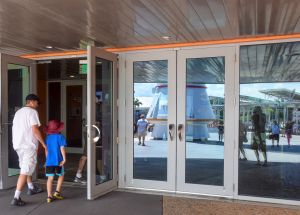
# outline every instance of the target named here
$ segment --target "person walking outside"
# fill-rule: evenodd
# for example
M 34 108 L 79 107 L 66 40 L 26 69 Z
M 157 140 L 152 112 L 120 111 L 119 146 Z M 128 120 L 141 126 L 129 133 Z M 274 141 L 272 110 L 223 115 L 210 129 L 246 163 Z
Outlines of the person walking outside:
M 290 141 L 292 137 L 293 127 L 294 122 L 293 124 L 293 122 L 289 120 L 286 124 L 285 129 L 286 136 L 287 138 L 288 145 L 289 149 L 291 145 Z
M 243 155 L 243 160 L 247 160 L 246 154 L 244 148 L 243 144 L 244 142 L 248 142 L 247 135 L 247 130 L 245 126 L 242 122 L 243 121 L 239 120 L 239 151 L 240 149 L 239 158 L 241 159 L 240 153 L 241 154 Z
M 41 124 L 40 123 L 38 113 L 36 109 L 38 108 L 40 101 L 39 97 L 34 94 L 30 94 L 26 96 L 26 105 L 22 108 L 17 111 L 14 116 L 12 129 L 13 149 L 17 152 L 19 160 L 20 174 L 18 178 L 17 184 L 14 197 L 12 201 L 11 200 L 11 205 L 16 206 L 24 206 L 25 202 L 20 198 L 21 193 L 27 181 L 28 186 L 28 190 L 27 194 L 31 195 L 42 192 L 42 189 L 37 187 L 33 185 L 32 180 L 32 175 L 35 170 L 37 162 L 37 157 L 38 143 L 40 142 L 44 148 L 47 155 L 47 148 L 45 144 L 39 128 Z
M 279 142 L 280 128 L 277 122 L 278 121 L 274 121 L 271 127 L 271 133 L 272 147 L 274 147 L 274 140 L 278 141 L 277 142 L 277 147 L 279 147 Z
M 266 142 L 266 137 L 265 128 L 266 120 L 266 116 L 262 111 L 262 110 L 261 106 L 255 106 L 254 110 L 253 111 L 252 120 L 253 128 L 252 139 L 251 148 L 254 150 L 256 158 L 257 158 L 257 165 L 261 165 L 260 163 L 259 152 L 258 153 L 259 149 L 262 153 L 264 157 L 264 162 L 263 166 L 267 166 L 267 161 Z
M 147 128 L 149 123 L 148 122 L 145 118 L 145 116 L 146 115 L 142 114 L 141 113 L 140 118 L 137 122 L 137 130 L 139 143 L 137 144 L 140 145 L 145 146 L 145 137 L 147 134 Z M 142 143 L 141 141 L 142 139 Z
M 219 142 L 222 142 L 223 141 L 224 131 L 224 122 L 222 121 L 220 121 L 218 126 L 218 130 Z
M 52 120 L 48 122 L 48 125 L 45 129 L 45 133 L 47 134 L 46 141 L 48 152 L 46 159 L 46 176 L 48 177 L 47 184 L 47 191 L 48 195 L 47 199 L 47 203 L 54 202 L 52 201 L 56 199 L 60 200 L 64 199 L 61 193 L 62 184 L 64 180 L 64 165 L 66 162 L 66 155 L 65 148 L 67 145 L 65 137 L 60 133 L 64 127 L 64 123 L 60 122 L 57 120 Z M 59 176 L 57 183 L 56 191 L 52 195 L 52 188 L 54 177 L 55 175 Z

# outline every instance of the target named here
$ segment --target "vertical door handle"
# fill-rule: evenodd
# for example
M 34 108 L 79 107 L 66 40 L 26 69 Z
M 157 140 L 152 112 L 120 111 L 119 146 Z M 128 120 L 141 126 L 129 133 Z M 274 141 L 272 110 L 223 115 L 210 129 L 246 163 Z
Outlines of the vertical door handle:
M 182 141 L 182 136 L 183 124 L 179 124 L 178 127 L 178 136 L 180 141 Z
M 174 135 L 173 134 L 175 125 L 173 124 L 169 124 L 169 132 L 170 140 L 173 141 L 173 137 Z

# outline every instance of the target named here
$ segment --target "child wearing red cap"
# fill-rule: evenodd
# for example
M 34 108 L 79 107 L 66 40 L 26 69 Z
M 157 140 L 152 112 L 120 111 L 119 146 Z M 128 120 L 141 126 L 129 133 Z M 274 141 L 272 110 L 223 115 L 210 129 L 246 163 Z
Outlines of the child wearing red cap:
M 45 140 L 47 146 L 48 152 L 46 156 L 46 176 L 48 177 L 47 184 L 47 191 L 48 195 L 47 202 L 49 203 L 56 199 L 60 200 L 64 199 L 61 194 L 61 190 L 62 184 L 64 180 L 64 165 L 66 161 L 66 157 L 65 146 L 67 145 L 65 137 L 60 133 L 64 127 L 64 123 L 57 120 L 52 120 L 48 122 L 48 126 L 46 126 L 45 131 L 47 133 L 46 142 Z M 52 188 L 54 177 L 55 175 L 59 176 L 58 178 L 56 191 L 52 195 Z

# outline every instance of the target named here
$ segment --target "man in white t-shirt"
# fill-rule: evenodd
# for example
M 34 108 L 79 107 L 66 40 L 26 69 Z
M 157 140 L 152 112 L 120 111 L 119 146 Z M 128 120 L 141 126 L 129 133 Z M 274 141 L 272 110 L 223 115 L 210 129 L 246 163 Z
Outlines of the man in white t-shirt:
M 20 172 L 14 197 L 10 205 L 21 206 L 25 205 L 25 202 L 21 200 L 20 195 L 27 181 L 28 187 L 28 193 L 26 194 L 32 195 L 41 192 L 42 190 L 32 184 L 32 175 L 35 170 L 37 161 L 37 155 L 38 143 L 40 142 L 45 149 L 46 154 L 47 153 L 47 149 L 40 131 L 39 129 L 40 123 L 38 114 L 37 109 L 40 101 L 38 96 L 34 94 L 29 94 L 26 98 L 26 106 L 18 110 L 15 114 L 13 121 L 12 133 L 13 139 L 13 149 L 17 152 L 19 160 Z

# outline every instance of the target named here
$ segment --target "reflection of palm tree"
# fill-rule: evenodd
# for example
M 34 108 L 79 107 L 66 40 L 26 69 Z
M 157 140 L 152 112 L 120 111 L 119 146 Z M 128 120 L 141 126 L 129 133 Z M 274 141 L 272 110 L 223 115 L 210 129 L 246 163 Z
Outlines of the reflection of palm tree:
M 136 107 L 140 107 L 138 106 L 142 105 L 142 104 L 141 100 L 140 102 L 138 98 L 134 98 L 134 106 Z

